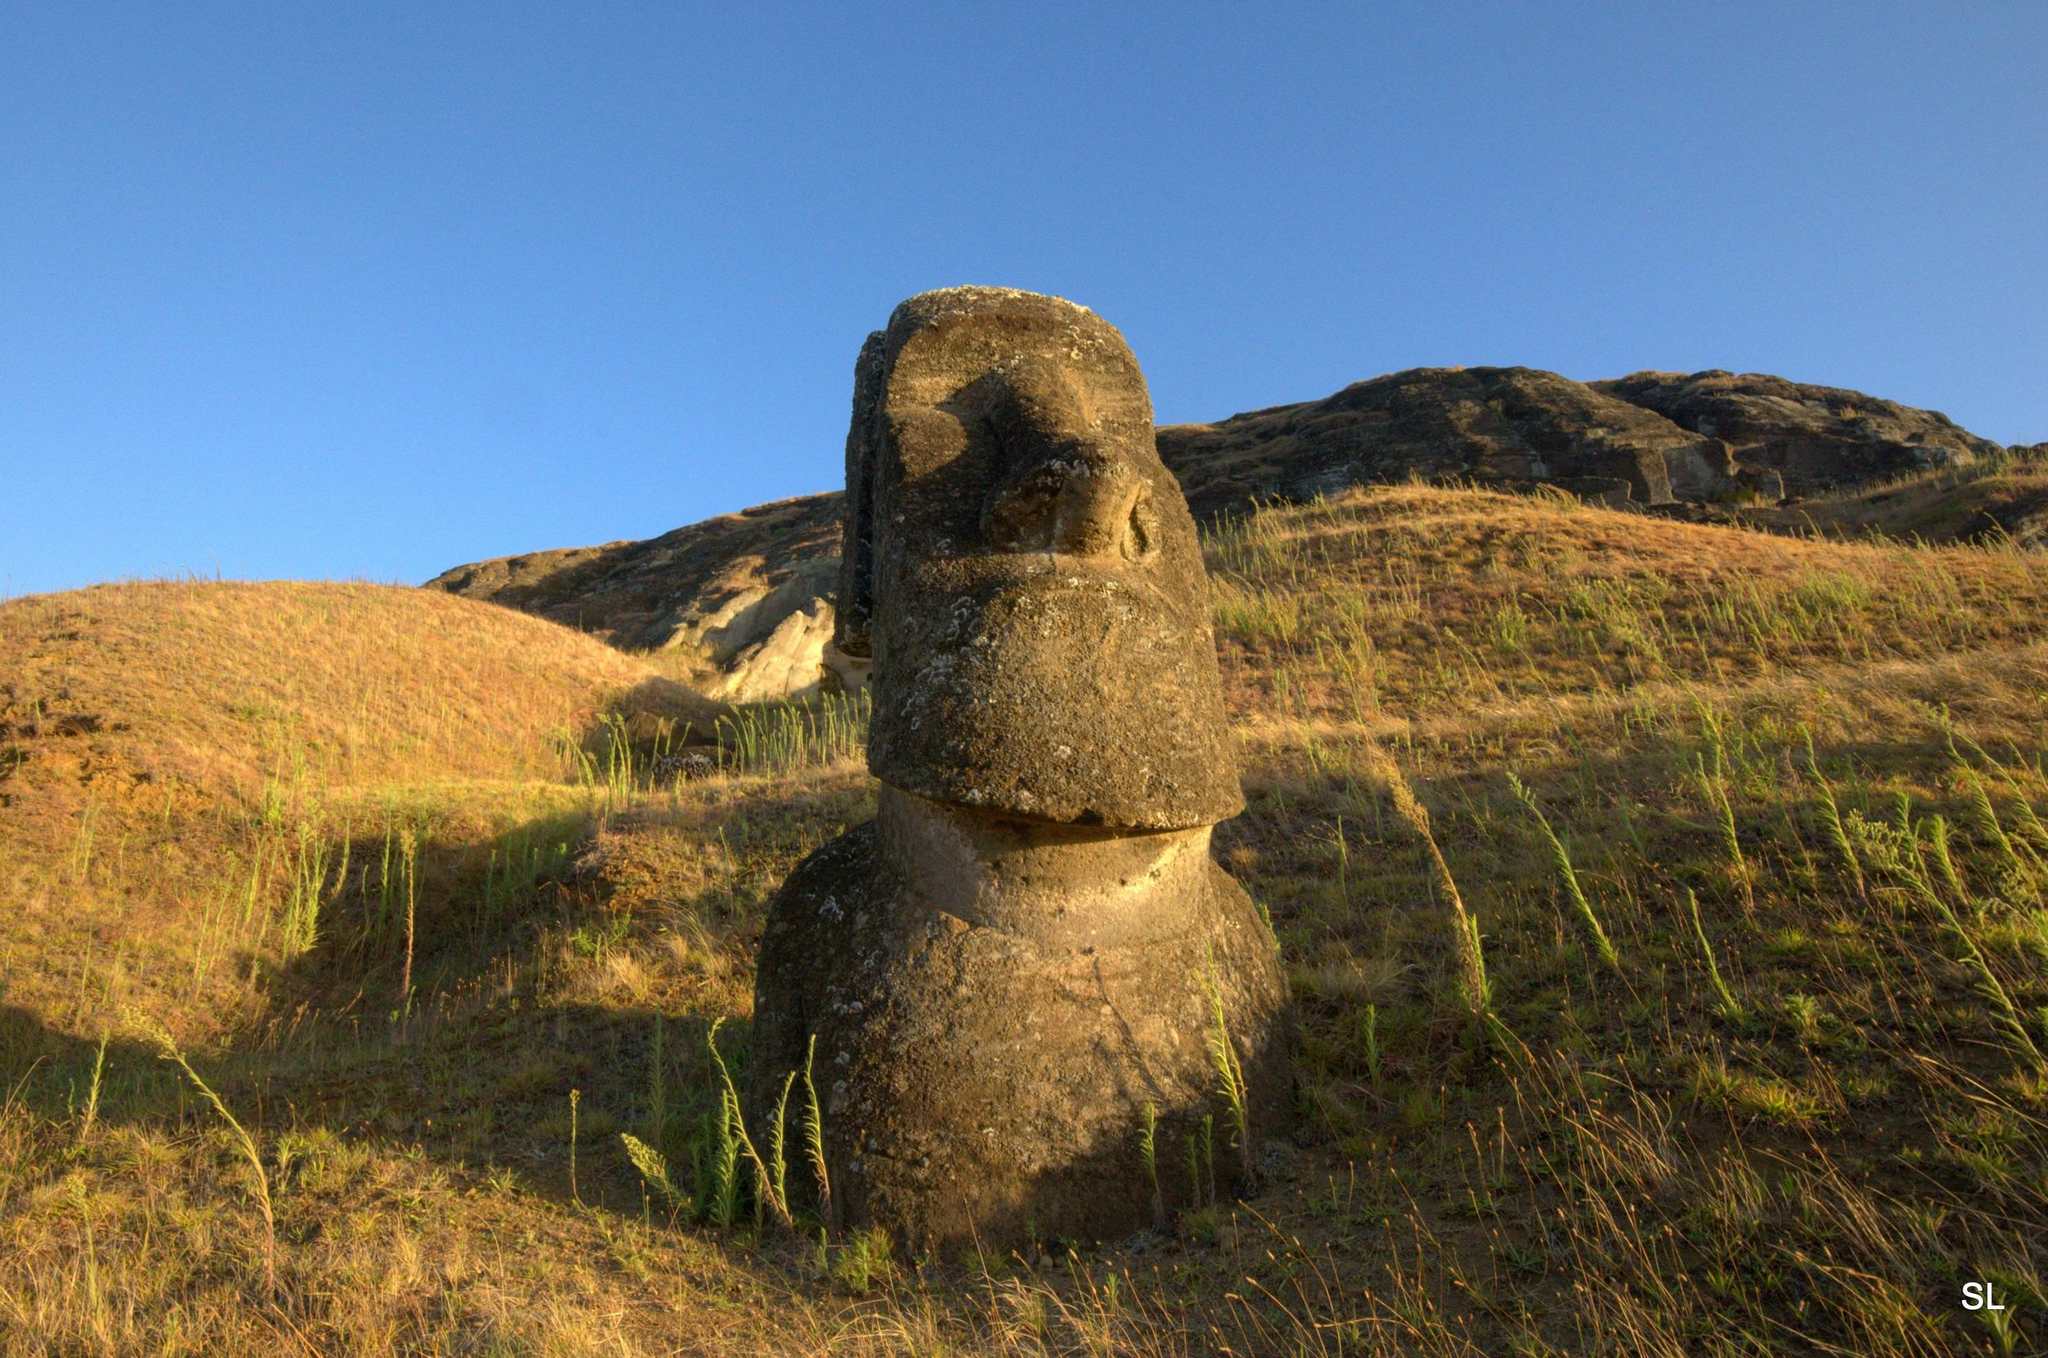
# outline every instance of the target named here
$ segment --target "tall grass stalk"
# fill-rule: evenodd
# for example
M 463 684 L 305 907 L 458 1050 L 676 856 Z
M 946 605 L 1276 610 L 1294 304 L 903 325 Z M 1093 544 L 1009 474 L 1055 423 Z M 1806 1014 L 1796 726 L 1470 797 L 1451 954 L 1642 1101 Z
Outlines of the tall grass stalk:
M 716 1114 L 705 1113 L 711 1144 L 711 1158 L 707 1173 L 700 1175 L 700 1183 L 707 1177 L 711 1186 L 706 1202 L 707 1219 L 720 1228 L 730 1228 L 736 1220 L 739 1182 L 739 1144 L 728 1108 L 722 1096 Z
M 89 884 L 100 808 L 98 801 L 89 799 L 81 815 L 72 850 L 72 870 L 75 881 L 82 885 Z
M 310 951 L 317 939 L 320 913 L 329 875 L 329 843 L 313 821 L 303 820 L 298 823 L 296 851 L 291 861 L 282 929 L 284 947 L 288 956 Z M 346 849 L 347 839 L 343 836 L 344 852 L 338 879 L 345 882 L 347 868 Z
M 799 701 L 789 701 L 736 708 L 713 723 L 717 762 L 722 769 L 742 774 L 782 774 L 808 767 L 823 767 L 860 756 L 865 750 L 873 700 L 867 688 L 852 694 L 825 693 Z
M 131 1009 L 128 1013 L 129 1021 L 158 1052 L 161 1058 L 177 1065 L 233 1133 L 239 1150 L 252 1171 L 258 1203 L 265 1229 L 264 1244 L 265 1281 L 270 1297 L 277 1294 L 276 1263 L 277 1248 L 275 1215 L 267 1175 L 257 1143 L 245 1126 L 237 1119 L 214 1089 L 193 1068 L 167 1029 L 141 1010 Z
M 569 1092 L 570 1124 L 568 1145 L 569 1181 L 572 1192 L 572 1198 L 578 1206 L 582 1206 L 577 1179 L 578 1112 L 580 1101 L 580 1088 L 572 1088 Z
M 2012 870 L 2023 877 L 2027 874 L 2027 865 L 2003 827 L 1987 787 L 1975 770 L 1965 766 L 1959 769 L 1968 792 L 1970 804 L 1979 832 L 1999 849 L 2001 855 Z
M 1385 786 L 1399 816 L 1419 838 L 1428 852 L 1435 881 L 1450 910 L 1452 947 L 1459 979 L 1459 993 L 1469 1013 L 1478 1018 L 1487 1013 L 1492 1003 L 1481 938 L 1475 917 L 1469 912 L 1435 837 L 1427 809 L 1421 804 L 1404 772 L 1377 743 L 1368 738 L 1363 748 L 1369 767 Z
M 409 1017 L 412 1009 L 412 980 L 415 944 L 415 920 L 416 916 L 418 839 L 413 827 L 406 827 L 400 834 L 400 850 L 404 884 L 405 918 L 404 954 L 398 996 L 398 1006 L 403 1017 Z
M 87 1103 L 79 1127 L 78 1140 L 81 1144 L 90 1136 L 96 1121 L 101 1095 L 106 1053 L 111 1029 L 105 1029 L 97 1046 L 89 1087 Z
M 1695 892 L 1687 887 L 1686 894 L 1690 917 L 1696 939 L 1702 950 L 1711 983 L 1717 995 L 1722 1016 L 1731 1022 L 1741 1022 L 1746 1012 L 1722 976 L 1712 946 L 1704 929 Z
M 2014 818 L 2026 835 L 2029 845 L 2037 855 L 2048 851 L 2048 829 L 2030 803 L 2022 796 L 2014 803 Z
M 1751 869 L 1741 847 L 1736 820 L 1727 786 L 1720 745 L 1715 745 L 1715 768 L 1709 773 L 1703 758 L 1696 760 L 1695 774 L 1703 794 L 1715 816 L 1729 864 L 1741 887 L 1745 912 L 1753 916 L 1755 904 Z
M 1619 970 L 1618 954 L 1608 937 L 1581 885 L 1568 850 L 1538 806 L 1533 793 L 1511 770 L 1507 778 L 1515 796 L 1530 812 L 1551 852 L 1552 860 L 1560 879 L 1589 933 L 1600 958 L 1610 969 Z
M 825 1154 L 822 1112 L 813 1077 L 816 1037 L 814 1032 L 809 1038 L 802 1078 L 805 1098 L 804 1119 L 804 1136 L 806 1150 L 819 1193 L 819 1216 L 828 1231 L 831 1219 L 831 1189 Z
M 1948 822 L 1943 818 L 1935 815 L 1928 824 L 1929 850 L 1941 875 L 1943 883 L 1958 903 L 1969 903 L 1970 896 L 1954 860 L 1951 850 Z
M 667 1160 L 656 1148 L 628 1133 L 621 1133 L 620 1138 L 629 1161 L 647 1184 L 654 1188 L 667 1204 L 672 1212 L 687 1208 L 691 1200 L 677 1188 L 672 1179 Z
M 769 1147 L 768 1166 L 772 1177 L 774 1196 L 779 1201 L 787 1203 L 786 1180 L 786 1159 L 785 1152 L 787 1111 L 790 1097 L 797 1075 L 793 1069 L 786 1075 L 775 1110 L 773 1121 L 769 1129 Z
M 629 805 L 636 786 L 636 771 L 632 743 L 624 717 L 615 711 L 606 714 L 605 725 L 608 743 L 604 783 L 608 794 Z
M 1243 1181 L 1248 1191 L 1255 1179 L 1253 1148 L 1249 1124 L 1248 1093 L 1241 1064 L 1229 1032 L 1222 993 L 1212 960 L 1204 971 L 1210 1021 L 1207 1045 L 1212 1068 L 1218 1080 L 1218 1090 L 1229 1113 L 1234 1141 L 1239 1153 Z
M 1816 788 L 1822 812 L 1822 824 L 1830 844 L 1841 858 L 1849 872 L 1859 900 L 1868 902 L 1868 892 L 1860 859 L 1847 833 L 1842 814 L 1832 786 L 1818 766 L 1810 730 L 1804 730 L 1807 770 Z
M 1977 975 L 1980 989 L 1993 1006 L 2014 1040 L 2015 1047 L 2029 1059 L 2038 1072 L 2048 1073 L 2048 1062 L 2028 1030 L 2024 1017 L 1993 969 L 1973 934 L 1953 908 L 1935 888 L 1919 860 L 1920 842 L 1915 832 L 1904 874 L 1917 895 L 1934 908 L 1961 944 L 1965 959 Z M 1945 838 L 1945 826 L 1931 831 L 1936 838 Z M 1938 816 L 1931 819 L 1937 824 L 1942 819 Z
M 1163 1231 L 1167 1224 L 1164 1201 L 1157 1168 L 1157 1107 L 1149 1100 L 1143 1105 L 1138 1140 L 1140 1157 L 1150 1186 L 1154 1226 Z

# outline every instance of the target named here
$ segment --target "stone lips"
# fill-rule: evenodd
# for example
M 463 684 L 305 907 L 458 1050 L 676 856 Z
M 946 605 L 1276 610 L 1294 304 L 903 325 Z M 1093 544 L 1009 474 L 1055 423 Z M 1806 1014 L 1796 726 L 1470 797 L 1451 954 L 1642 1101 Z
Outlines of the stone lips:
M 1047 566 L 1037 574 L 988 580 L 958 610 L 908 619 L 893 632 L 896 646 L 915 659 L 894 690 L 878 688 L 869 752 L 870 768 L 882 780 L 930 799 L 1065 822 L 1159 829 L 1212 824 L 1242 811 L 1207 618 L 1116 575 Z
M 1090 311 L 1062 300 L 999 289 L 950 289 L 911 298 L 861 351 L 848 447 L 849 515 L 840 598 L 858 601 L 842 615 L 841 648 L 871 647 L 877 678 L 869 766 L 885 782 L 935 799 L 1053 819 L 1153 828 L 1210 824 L 1243 808 L 1228 744 L 1199 544 L 1178 484 L 1158 458 L 1142 373 L 1120 333 Z M 1083 458 L 1142 482 L 1147 549 L 1139 557 L 994 550 L 986 537 L 993 496 L 1040 465 Z M 1005 426 L 1004 402 L 1025 373 L 1055 364 L 1075 391 L 1065 426 L 1046 430 Z

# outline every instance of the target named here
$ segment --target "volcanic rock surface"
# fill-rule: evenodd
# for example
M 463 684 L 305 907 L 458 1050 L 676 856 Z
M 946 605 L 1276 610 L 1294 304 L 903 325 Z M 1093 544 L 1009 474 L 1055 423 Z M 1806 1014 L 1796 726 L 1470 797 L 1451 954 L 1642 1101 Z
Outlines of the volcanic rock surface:
M 1809 493 L 1966 463 L 2001 451 L 2000 445 L 1969 433 L 1940 413 L 1906 406 L 1847 389 L 1793 382 L 1773 376 L 1712 370 L 1689 375 L 1647 371 L 1589 385 L 1594 389 L 1648 410 L 1682 429 L 1724 443 L 1742 467 L 1778 473 L 1788 493 Z

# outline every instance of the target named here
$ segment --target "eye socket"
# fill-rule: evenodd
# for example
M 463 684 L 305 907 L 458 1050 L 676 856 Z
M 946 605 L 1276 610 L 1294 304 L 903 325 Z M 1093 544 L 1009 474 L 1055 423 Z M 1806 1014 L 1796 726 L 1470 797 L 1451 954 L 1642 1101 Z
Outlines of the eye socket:
M 1001 489 L 987 504 L 983 517 L 984 537 L 991 546 L 1001 551 L 1046 551 L 1051 545 L 1056 517 L 1056 504 L 1062 485 L 1062 478 L 1052 468 L 1042 468 L 1021 481 Z

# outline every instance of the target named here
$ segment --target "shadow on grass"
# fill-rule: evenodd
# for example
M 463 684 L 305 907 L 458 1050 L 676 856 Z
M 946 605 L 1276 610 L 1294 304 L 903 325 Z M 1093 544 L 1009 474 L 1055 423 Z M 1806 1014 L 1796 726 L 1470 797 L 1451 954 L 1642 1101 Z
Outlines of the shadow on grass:
M 629 912 L 615 906 L 602 873 L 589 862 L 599 818 L 579 810 L 534 816 L 488 837 L 414 823 L 359 832 L 326 845 L 325 862 L 351 866 L 322 908 L 314 946 L 279 963 L 273 951 L 225 955 L 216 965 L 254 975 L 263 1003 L 251 1018 L 185 1057 L 261 1142 L 288 1132 L 323 1133 L 426 1156 L 458 1174 L 512 1181 L 547 1197 L 639 1216 L 645 1207 L 641 1177 L 626 1159 L 621 1131 L 661 1150 L 686 1190 L 708 1151 L 719 1086 L 705 1038 L 714 1019 L 727 1019 L 719 1045 L 735 1078 L 743 1080 L 748 1031 L 727 987 L 638 983 L 606 992 L 612 968 L 653 970 L 681 925 L 697 947 L 715 950 L 719 977 L 747 964 L 762 902 L 775 885 L 756 871 Z M 194 1084 L 139 1031 L 115 1017 L 105 1039 L 53 1026 L 30 1010 L 0 1001 L 0 1101 L 54 1124 L 132 1125 L 193 1130 L 219 1124 Z M 757 784 L 725 788 L 718 807 L 648 805 L 619 817 L 652 834 L 687 839 L 687 853 L 748 854 L 747 838 L 807 837 L 830 825 L 844 798 L 791 785 Z M 572 1126 L 578 1166 L 570 1179 Z

